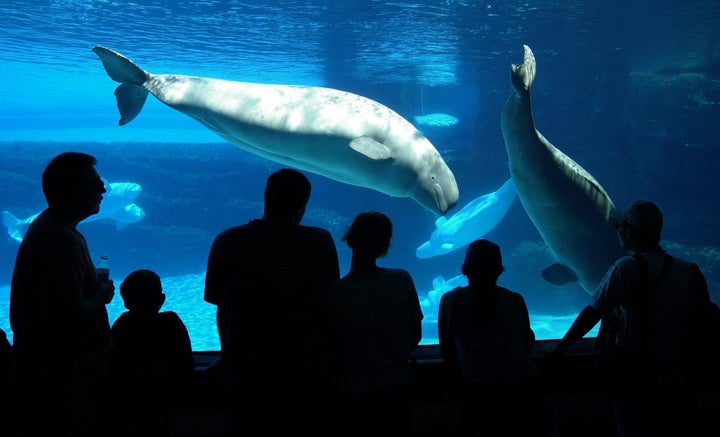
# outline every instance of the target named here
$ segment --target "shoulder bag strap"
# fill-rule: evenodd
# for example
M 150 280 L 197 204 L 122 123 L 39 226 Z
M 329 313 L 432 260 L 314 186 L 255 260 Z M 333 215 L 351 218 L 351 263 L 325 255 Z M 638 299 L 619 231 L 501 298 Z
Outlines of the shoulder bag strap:
M 632 256 L 638 261 L 640 272 L 642 288 L 642 297 L 638 301 L 638 309 L 640 313 L 642 327 L 641 346 L 647 342 L 650 335 L 649 317 L 648 316 L 649 303 L 653 293 L 657 290 L 669 269 L 673 261 L 673 257 L 665 253 L 663 265 L 660 274 L 653 282 L 649 282 L 649 270 L 647 261 L 641 253 L 636 253 Z

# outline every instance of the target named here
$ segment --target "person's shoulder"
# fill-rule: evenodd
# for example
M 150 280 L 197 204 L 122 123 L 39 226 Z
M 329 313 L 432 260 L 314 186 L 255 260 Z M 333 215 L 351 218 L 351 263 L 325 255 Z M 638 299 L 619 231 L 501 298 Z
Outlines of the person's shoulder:
M 495 288 L 496 291 L 512 296 L 520 296 L 522 297 L 521 293 L 515 291 L 505 287 L 504 286 L 496 285 Z
M 157 314 L 158 318 L 172 320 L 181 320 L 178 314 L 174 311 L 169 310 L 167 311 L 162 311 Z
M 612 272 L 616 274 L 625 272 L 629 270 L 635 272 L 638 268 L 638 261 L 634 255 L 635 254 L 625 254 L 616 259 L 609 269 L 609 272 Z
M 441 301 L 447 301 L 454 300 L 458 294 L 464 292 L 465 290 L 469 290 L 469 287 L 458 286 L 456 287 L 451 289 L 443 293 L 441 297 Z
M 253 220 L 253 221 L 246 223 L 232 226 L 225 229 L 221 231 L 217 234 L 216 239 L 227 238 L 234 235 L 241 234 L 247 231 L 252 228 L 251 224 L 257 220 Z
M 171 324 L 179 324 L 184 325 L 184 323 L 180 317 L 176 312 L 172 311 L 162 311 L 157 314 L 157 317 L 161 322 Z
M 510 298 L 514 300 L 523 301 L 524 303 L 524 298 L 522 294 L 516 291 L 514 291 L 505 287 L 497 285 L 496 290 L 502 295 L 508 296 Z
M 64 224 L 60 224 L 49 219 L 42 220 L 36 219 L 29 227 L 23 239 L 24 245 L 41 245 L 47 247 L 52 247 L 54 246 L 66 248 L 70 245 L 77 243 L 79 238 L 79 232 Z
M 319 235 L 324 237 L 328 237 L 332 238 L 331 234 L 330 233 L 327 229 L 316 226 L 300 225 L 296 227 L 302 232 Z
M 672 256 L 673 260 L 673 264 L 678 264 L 690 269 L 694 269 L 697 265 L 697 264 L 691 261 L 676 256 Z
M 622 266 L 635 265 L 637 264 L 637 260 L 634 252 L 629 254 L 625 254 L 621 256 L 614 262 L 614 266 Z
M 330 232 L 326 229 L 320 227 L 300 225 L 296 227 L 297 229 L 297 235 L 301 236 L 302 239 L 307 242 L 308 240 L 313 241 L 312 248 L 319 248 L 323 247 L 326 250 L 330 250 L 335 248 L 335 242 Z
M 389 268 L 391 269 L 387 269 L 390 271 L 392 275 L 402 280 L 407 282 L 414 283 L 412 276 L 408 270 L 400 268 Z
M 215 237 L 213 243 L 213 248 L 217 250 L 222 248 L 226 248 L 234 252 L 243 246 L 238 244 L 239 241 L 247 242 L 262 238 L 263 233 L 261 228 L 253 223 L 258 221 L 257 219 L 250 222 L 229 227 L 219 232 Z
M 392 276 L 405 277 L 409 277 L 411 276 L 409 272 L 405 269 L 399 268 L 381 267 L 380 270 L 386 272 L 387 275 Z
M 117 330 L 121 329 L 129 323 L 133 317 L 130 311 L 124 311 L 124 312 L 120 314 L 117 318 L 112 324 L 111 329 L 113 330 Z

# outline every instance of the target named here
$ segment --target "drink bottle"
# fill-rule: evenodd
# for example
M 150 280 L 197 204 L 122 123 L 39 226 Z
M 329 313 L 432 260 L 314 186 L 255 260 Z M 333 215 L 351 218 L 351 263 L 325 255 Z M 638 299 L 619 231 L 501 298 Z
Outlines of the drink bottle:
M 97 274 L 99 280 L 104 281 L 109 279 L 110 268 L 109 263 L 109 258 L 107 254 L 102 254 L 98 263 L 96 266 L 96 270 Z

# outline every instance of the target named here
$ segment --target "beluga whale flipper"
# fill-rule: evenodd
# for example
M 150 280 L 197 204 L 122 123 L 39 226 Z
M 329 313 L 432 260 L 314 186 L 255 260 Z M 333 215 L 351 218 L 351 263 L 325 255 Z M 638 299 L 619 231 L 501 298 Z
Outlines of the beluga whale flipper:
M 535 58 L 530 48 L 524 45 L 524 64 L 512 65 L 511 74 L 513 90 L 502 111 L 501 126 L 509 161 L 509 169 L 523 207 L 559 264 L 546 268 L 542 275 L 553 283 L 565 283 L 576 280 L 591 294 L 610 266 L 623 254 L 614 227 L 619 215 L 610 197 L 596 179 L 576 162 L 550 143 L 535 127 L 532 111 L 530 89 L 535 78 L 536 68 Z
M 151 74 L 118 52 L 96 45 L 93 50 L 100 58 L 107 73 L 114 80 L 121 83 L 115 90 L 121 125 L 127 124 L 139 114 L 149 92 L 165 104 L 195 119 L 228 141 L 245 150 L 279 163 L 325 176 L 344 183 L 374 189 L 394 197 L 409 197 L 433 212 L 443 215 L 457 203 L 460 194 L 454 175 L 432 143 L 408 121 L 386 106 L 365 97 L 334 89 L 318 87 L 260 84 L 172 74 Z

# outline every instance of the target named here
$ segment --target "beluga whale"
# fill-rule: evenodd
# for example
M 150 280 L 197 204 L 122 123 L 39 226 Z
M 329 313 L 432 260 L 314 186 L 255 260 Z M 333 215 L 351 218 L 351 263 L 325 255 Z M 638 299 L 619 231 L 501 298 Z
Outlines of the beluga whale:
M 106 218 L 115 221 L 116 229 L 120 230 L 124 228 L 126 224 L 140 222 L 145 216 L 145 211 L 133 202 L 142 193 L 142 185 L 132 182 L 117 182 L 111 183 L 102 178 L 106 191 L 101 202 L 99 212 L 84 219 L 81 223 L 87 223 Z M 8 235 L 16 241 L 21 242 L 30 224 L 41 214 L 42 210 L 23 219 L 17 217 L 5 209 L 2 213 L 3 224 L 7 229 Z
M 454 175 L 436 148 L 415 126 L 391 109 L 371 99 L 344 91 L 322 87 L 264 84 L 171 74 L 151 74 L 120 53 L 102 46 L 96 46 L 92 49 L 99 57 L 109 77 L 120 83 L 115 91 L 121 126 L 130 122 L 139 114 L 149 93 L 165 104 L 193 118 L 229 142 L 245 150 L 281 164 L 322 175 L 340 182 L 373 189 L 394 197 L 408 197 L 438 215 L 444 215 L 458 203 L 459 191 Z
M 609 268 L 623 253 L 615 231 L 615 223 L 621 220 L 620 215 L 607 192 L 590 173 L 546 139 L 536 128 L 533 117 L 530 90 L 536 75 L 536 60 L 530 48 L 524 44 L 524 59 L 522 64 L 511 66 L 511 78 L 513 90 L 502 109 L 501 126 L 508 157 L 510 174 L 514 182 L 520 202 L 557 262 L 542 272 L 543 278 L 558 285 L 578 281 L 587 292 L 592 293 Z
M 432 233 L 429 240 L 420 245 L 416 250 L 416 256 L 423 259 L 446 254 L 464 247 L 493 230 L 505 216 L 517 196 L 514 184 L 512 179 L 508 179 L 498 190 L 477 197 L 449 217 L 441 216 L 437 218 L 435 224 L 436 228 Z

